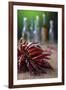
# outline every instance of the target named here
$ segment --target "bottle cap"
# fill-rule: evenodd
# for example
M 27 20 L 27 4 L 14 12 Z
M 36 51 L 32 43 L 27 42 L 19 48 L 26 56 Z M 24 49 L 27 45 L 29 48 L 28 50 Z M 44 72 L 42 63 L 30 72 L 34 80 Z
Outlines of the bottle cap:
M 39 16 L 36 16 L 37 21 L 39 18 Z
M 50 20 L 50 24 L 53 24 L 53 20 Z
M 28 20 L 27 19 L 27 17 L 24 17 L 24 21 Z
M 45 14 L 43 14 L 43 17 L 45 17 Z

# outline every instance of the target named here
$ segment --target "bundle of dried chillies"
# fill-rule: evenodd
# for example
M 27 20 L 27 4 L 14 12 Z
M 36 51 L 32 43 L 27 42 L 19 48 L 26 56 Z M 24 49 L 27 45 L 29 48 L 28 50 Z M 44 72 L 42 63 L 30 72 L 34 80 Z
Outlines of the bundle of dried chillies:
M 53 69 L 51 65 L 49 64 L 47 60 L 51 59 L 50 58 L 50 54 L 51 55 L 48 51 L 46 53 L 45 50 L 43 50 L 41 46 L 40 47 L 39 43 L 35 43 L 31 42 L 29 43 L 25 41 L 22 40 L 24 39 L 21 39 L 18 45 L 17 52 L 18 50 L 18 69 L 19 73 L 21 70 L 22 72 L 29 71 L 31 75 L 32 74 L 37 74 L 46 73 L 47 69 L 51 69 L 52 70 Z

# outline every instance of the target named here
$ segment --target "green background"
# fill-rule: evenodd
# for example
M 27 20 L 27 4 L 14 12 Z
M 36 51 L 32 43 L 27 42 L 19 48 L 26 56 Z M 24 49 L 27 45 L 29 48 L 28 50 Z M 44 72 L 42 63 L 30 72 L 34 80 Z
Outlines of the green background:
M 48 32 L 49 30 L 49 21 L 52 19 L 54 22 L 54 33 L 55 37 L 54 35 L 56 41 L 57 41 L 58 33 L 57 34 L 58 30 L 58 14 L 59 13 L 55 12 L 41 11 L 29 10 L 28 10 L 18 10 L 17 13 L 17 18 L 18 22 L 17 20 L 18 31 L 17 29 L 18 33 L 18 40 L 20 38 L 22 34 L 20 33 L 22 33 L 23 23 L 23 18 L 26 17 L 27 17 L 28 21 L 28 29 L 29 31 L 30 23 L 32 22 L 30 22 L 32 18 L 35 20 L 37 15 L 38 16 L 39 16 L 40 23 L 39 21 L 40 25 L 40 31 L 41 29 L 43 20 L 42 19 L 42 15 L 45 14 L 46 16 L 46 24 L 48 28 Z

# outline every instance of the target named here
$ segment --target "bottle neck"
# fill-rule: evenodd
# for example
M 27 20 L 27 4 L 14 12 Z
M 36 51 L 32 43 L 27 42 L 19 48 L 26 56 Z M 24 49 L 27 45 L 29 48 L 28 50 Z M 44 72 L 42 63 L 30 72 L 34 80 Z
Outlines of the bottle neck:
M 24 27 L 27 27 L 27 22 L 25 20 L 24 25 Z
M 53 29 L 53 20 L 50 20 L 50 28 Z
M 34 27 L 34 23 L 32 18 L 30 26 L 30 31 L 32 31 Z
M 35 20 L 36 27 L 39 27 L 39 16 L 36 16 L 36 22 Z
M 43 15 L 43 25 L 47 24 L 46 23 L 46 17 L 44 13 Z
M 37 25 L 35 25 L 34 30 L 34 31 L 38 31 L 38 29 Z
M 51 23 L 50 28 L 52 31 L 53 29 L 53 25 Z
M 39 22 L 35 20 L 34 29 L 34 30 L 39 31 Z
M 27 27 L 27 18 L 25 17 L 24 16 L 23 27 L 24 28 L 26 29 Z

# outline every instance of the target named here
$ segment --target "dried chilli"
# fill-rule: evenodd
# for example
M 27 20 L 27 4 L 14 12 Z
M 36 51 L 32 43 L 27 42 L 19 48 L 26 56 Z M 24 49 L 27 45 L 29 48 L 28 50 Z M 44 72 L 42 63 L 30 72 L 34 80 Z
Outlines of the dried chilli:
M 53 70 L 53 68 L 49 63 L 47 60 L 50 60 L 51 53 L 47 52 L 49 51 L 46 52 L 46 50 L 43 50 L 39 43 L 29 42 L 28 44 L 28 42 L 23 40 L 22 38 L 18 44 L 17 52 L 18 60 L 18 72 L 26 72 L 27 70 L 30 74 L 34 74 L 37 75 L 35 74 L 47 73 L 47 71 L 46 73 L 47 69 Z

